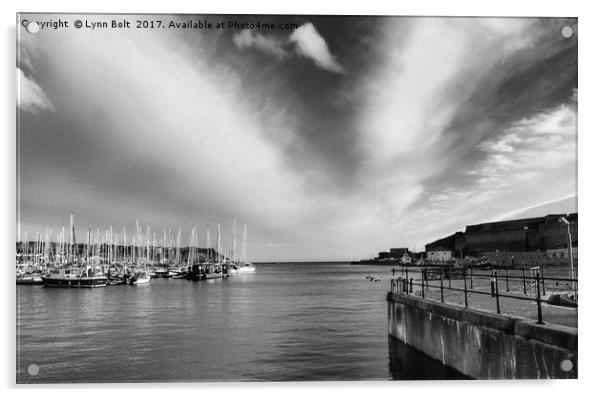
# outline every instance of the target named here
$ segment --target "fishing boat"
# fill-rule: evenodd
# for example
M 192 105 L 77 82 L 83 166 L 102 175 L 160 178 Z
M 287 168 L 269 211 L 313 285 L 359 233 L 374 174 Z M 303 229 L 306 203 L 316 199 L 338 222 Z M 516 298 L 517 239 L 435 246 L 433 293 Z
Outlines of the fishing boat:
M 212 264 L 214 263 L 210 264 L 206 264 L 201 266 L 201 280 L 215 279 L 219 278 L 223 278 L 224 275 L 222 266 L 218 264 Z
M 192 266 L 189 278 L 195 281 L 204 280 L 223 278 L 224 274 L 221 265 L 214 263 L 205 262 L 201 264 L 196 264 Z
M 223 264 L 224 264 L 221 246 L 221 226 L 218 222 L 217 239 L 217 247 L 214 252 L 216 257 L 210 254 L 212 251 L 210 247 L 211 243 L 209 230 L 207 233 L 207 248 L 205 252 L 205 257 L 203 263 L 196 263 L 191 266 L 190 278 L 196 281 L 223 278 L 224 274 Z M 195 236 L 195 244 L 196 242 L 196 234 Z
M 146 270 L 140 270 L 138 271 L 137 271 L 128 278 L 128 284 L 133 285 L 139 285 L 146 284 L 150 283 L 151 277 L 148 271 Z
M 102 272 L 101 268 L 94 268 L 91 266 L 86 266 L 82 268 L 68 267 L 51 269 L 48 274 L 41 276 L 42 282 L 45 287 L 76 288 L 85 288 L 106 287 L 108 282 L 107 278 Z

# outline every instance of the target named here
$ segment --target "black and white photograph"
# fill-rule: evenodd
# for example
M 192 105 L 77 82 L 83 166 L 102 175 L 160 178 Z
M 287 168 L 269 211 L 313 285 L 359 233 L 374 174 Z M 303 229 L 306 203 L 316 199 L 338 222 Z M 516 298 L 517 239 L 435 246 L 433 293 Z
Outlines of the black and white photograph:
M 194 383 L 221 382 L 553 380 L 579 378 L 578 339 L 579 263 L 578 224 L 578 18 L 574 16 L 459 16 L 185 13 L 164 14 L 19 12 L 16 16 L 16 325 L 16 384 Z

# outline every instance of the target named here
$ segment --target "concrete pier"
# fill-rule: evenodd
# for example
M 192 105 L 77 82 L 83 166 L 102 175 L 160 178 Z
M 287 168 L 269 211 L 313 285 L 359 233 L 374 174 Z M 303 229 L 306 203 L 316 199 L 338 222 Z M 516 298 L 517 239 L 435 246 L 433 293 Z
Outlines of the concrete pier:
M 577 378 L 578 339 L 576 328 L 550 324 L 539 325 L 530 320 L 486 312 L 438 302 L 413 296 L 388 292 L 387 296 L 388 306 L 388 327 L 389 335 L 415 348 L 470 377 L 478 379 L 528 379 Z

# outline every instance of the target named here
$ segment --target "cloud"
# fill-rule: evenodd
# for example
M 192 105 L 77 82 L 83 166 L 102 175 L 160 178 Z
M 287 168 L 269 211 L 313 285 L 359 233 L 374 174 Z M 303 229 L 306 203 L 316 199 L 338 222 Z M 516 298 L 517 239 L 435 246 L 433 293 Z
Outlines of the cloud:
M 554 108 L 531 116 L 512 123 L 493 138 L 482 142 L 477 147 L 487 155 L 479 172 L 470 172 L 471 175 L 477 175 L 481 177 L 490 177 L 503 174 L 507 178 L 513 178 L 520 175 L 533 177 L 533 173 L 563 164 L 572 159 L 575 154 L 576 132 L 576 109 L 569 104 L 563 104 Z
M 31 112 L 35 114 L 39 111 L 46 110 L 54 112 L 55 110 L 54 106 L 47 96 L 44 91 L 35 81 L 24 74 L 22 70 L 18 67 L 18 105 L 22 110 Z
M 311 59 L 318 68 L 335 73 L 344 73 L 344 69 L 337 61 L 334 55 L 331 53 L 325 40 L 317 31 L 313 24 L 307 23 L 296 29 L 287 40 L 272 36 L 265 36 L 247 29 L 235 34 L 233 38 L 234 43 L 238 49 L 251 48 L 256 48 L 266 54 L 281 60 L 290 55 L 285 49 L 287 43 L 293 43 L 297 54 Z
M 397 218 L 392 211 L 389 221 L 409 243 L 431 240 L 460 229 L 467 224 L 485 221 L 501 213 L 575 192 L 575 110 L 567 100 L 567 87 L 574 59 L 568 41 L 545 45 L 535 58 L 525 56 L 525 49 L 540 43 L 546 34 L 551 34 L 562 21 L 523 19 L 473 19 L 417 18 L 412 20 L 388 20 L 383 23 L 383 37 L 373 45 L 380 56 L 363 83 L 362 92 L 366 104 L 357 115 L 362 144 L 371 154 L 362 166 L 366 177 L 382 175 L 413 175 L 412 185 L 400 177 L 386 182 L 408 188 L 420 186 L 423 193 L 405 209 L 403 216 Z
M 238 33 L 233 36 L 233 40 L 238 49 L 242 49 L 251 47 L 255 47 L 264 53 L 275 57 L 280 60 L 285 58 L 288 55 L 283 48 L 283 41 L 273 37 L 267 37 L 253 32 L 248 29 L 246 29 Z
M 218 40 L 172 32 L 142 33 L 129 41 L 108 32 L 55 33 L 60 37 L 36 36 L 44 55 L 34 59 L 37 70 L 44 70 L 44 79 L 22 67 L 22 79 L 37 96 L 31 107 L 46 103 L 42 85 L 60 111 L 38 117 L 24 116 L 22 151 L 33 161 L 22 165 L 22 206 L 25 221 L 46 226 L 56 224 L 55 214 L 64 214 L 66 201 L 81 224 L 103 225 L 133 222 L 137 218 L 151 222 L 153 227 L 189 227 L 225 221 L 234 213 L 250 227 L 249 251 L 253 260 L 340 259 L 346 255 L 365 258 L 369 252 L 399 245 L 421 250 L 426 242 L 490 217 L 575 192 L 574 107 L 540 100 L 559 86 L 553 69 L 530 68 L 558 53 L 548 46 L 532 54 L 523 50 L 534 41 L 533 30 L 514 20 L 493 20 L 481 23 L 479 18 L 383 18 L 377 29 L 368 33 L 337 25 L 328 29 L 351 45 L 358 56 L 348 60 L 309 23 L 288 34 L 264 35 L 247 30 L 232 35 L 233 45 L 214 48 Z M 353 167 L 338 167 L 335 173 L 318 166 L 340 156 Z M 284 62 L 243 62 L 252 50 Z M 309 57 L 316 66 L 287 68 L 295 57 Z M 350 72 L 333 79 L 323 72 L 345 73 L 340 60 Z M 333 106 L 333 98 L 345 95 L 344 106 Z M 339 150 L 347 138 L 353 150 Z M 533 84 L 541 74 L 549 84 Z M 306 137 L 313 145 L 296 145 Z M 351 182 L 342 189 L 340 182 L 347 177 Z
M 343 73 L 344 71 L 343 67 L 339 64 L 331 53 L 326 42 L 322 36 L 318 33 L 313 24 L 309 23 L 306 23 L 295 30 L 289 37 L 289 41 L 294 42 L 298 53 L 313 60 L 317 67 L 335 73 Z

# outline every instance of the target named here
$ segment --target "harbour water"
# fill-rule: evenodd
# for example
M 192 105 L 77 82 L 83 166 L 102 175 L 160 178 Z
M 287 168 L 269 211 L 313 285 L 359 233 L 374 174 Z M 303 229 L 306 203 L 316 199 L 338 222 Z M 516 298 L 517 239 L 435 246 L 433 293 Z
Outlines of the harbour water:
M 148 285 L 138 286 L 120 285 L 94 289 L 55 289 L 38 286 L 17 286 L 17 383 L 116 382 L 364 380 L 429 379 L 448 379 L 463 378 L 460 374 L 415 350 L 388 337 L 386 295 L 391 268 L 331 263 L 259 264 L 256 273 L 200 282 L 183 280 L 155 279 Z M 381 275 L 383 282 L 370 282 L 367 275 Z M 35 376 L 28 372 L 31 364 L 40 369 Z

